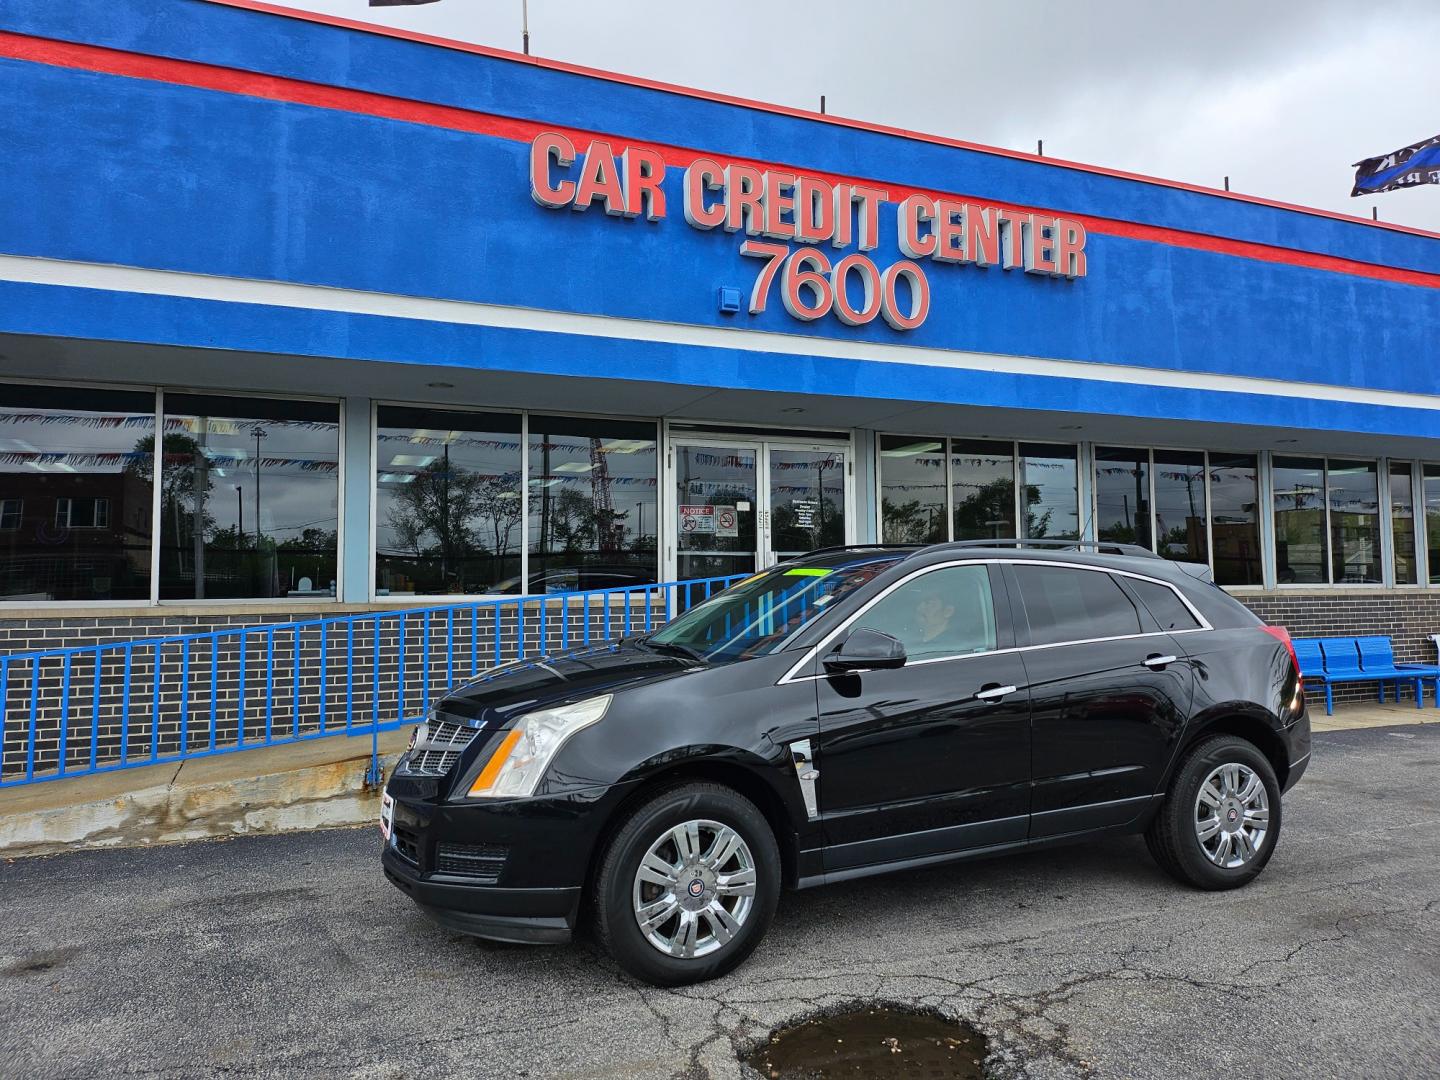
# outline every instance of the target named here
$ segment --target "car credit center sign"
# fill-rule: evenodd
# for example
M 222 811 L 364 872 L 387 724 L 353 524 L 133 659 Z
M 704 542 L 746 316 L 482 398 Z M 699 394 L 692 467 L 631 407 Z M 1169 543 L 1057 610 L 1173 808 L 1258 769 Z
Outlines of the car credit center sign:
M 1086 276 L 1085 230 L 1079 220 L 919 193 L 905 196 L 895 208 L 900 259 L 882 268 L 867 253 L 878 247 L 879 217 L 889 192 L 862 183 L 834 182 L 778 168 L 764 168 L 697 157 L 686 167 L 683 178 L 683 214 L 691 228 L 745 233 L 739 253 L 763 261 L 750 294 L 749 313 L 764 313 L 778 278 L 781 302 L 791 317 L 809 322 L 833 315 L 850 326 L 866 325 L 878 316 L 899 332 L 922 326 L 930 311 L 930 285 L 921 262 L 1021 269 L 1030 274 L 1073 279 Z M 565 135 L 545 131 L 534 138 L 528 160 L 532 198 L 543 208 L 586 211 L 599 202 L 610 215 L 661 221 L 667 216 L 664 157 L 655 148 L 621 145 L 618 153 L 608 140 L 592 140 L 582 155 Z M 858 249 L 833 261 L 821 245 Z

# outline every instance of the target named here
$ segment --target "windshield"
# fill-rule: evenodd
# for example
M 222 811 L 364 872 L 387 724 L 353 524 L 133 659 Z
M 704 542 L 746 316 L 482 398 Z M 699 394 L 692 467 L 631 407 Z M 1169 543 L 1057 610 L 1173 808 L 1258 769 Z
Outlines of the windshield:
M 873 578 L 895 560 L 892 556 L 827 567 L 783 566 L 749 578 L 690 609 L 646 640 L 656 646 L 677 648 L 713 662 L 730 662 L 779 650 L 786 641 L 820 615 L 830 605 Z

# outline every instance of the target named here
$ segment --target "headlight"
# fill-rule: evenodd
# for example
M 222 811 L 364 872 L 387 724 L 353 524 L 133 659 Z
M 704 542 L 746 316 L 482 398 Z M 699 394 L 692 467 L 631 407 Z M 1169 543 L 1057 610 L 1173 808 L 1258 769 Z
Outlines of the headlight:
M 525 797 L 533 794 L 541 778 L 558 751 L 573 734 L 600 720 L 607 710 L 612 696 L 607 694 L 575 703 L 529 713 L 520 717 L 483 767 L 469 791 L 470 797 Z

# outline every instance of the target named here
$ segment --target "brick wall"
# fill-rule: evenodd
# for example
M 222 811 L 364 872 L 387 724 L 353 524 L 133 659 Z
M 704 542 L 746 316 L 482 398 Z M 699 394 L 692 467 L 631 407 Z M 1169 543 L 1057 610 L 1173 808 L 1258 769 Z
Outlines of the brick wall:
M 1320 593 L 1279 591 L 1261 594 L 1239 594 L 1236 598 L 1268 623 L 1285 627 L 1293 637 L 1354 636 L 1379 635 L 1391 638 L 1398 661 L 1437 663 L 1437 652 L 1428 635 L 1440 633 L 1440 591 L 1420 590 L 1349 590 Z M 1334 695 L 1336 702 L 1374 700 L 1377 692 L 1373 683 L 1335 686 Z

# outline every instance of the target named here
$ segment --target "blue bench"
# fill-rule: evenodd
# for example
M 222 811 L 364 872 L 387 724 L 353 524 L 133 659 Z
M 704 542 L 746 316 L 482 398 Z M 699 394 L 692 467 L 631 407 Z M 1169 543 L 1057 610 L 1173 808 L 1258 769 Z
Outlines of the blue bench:
M 1424 682 L 1431 682 L 1440 708 L 1440 667 L 1420 664 L 1396 664 L 1390 638 L 1375 636 L 1362 637 L 1335 637 L 1319 639 L 1294 639 L 1292 643 L 1304 679 L 1324 684 L 1327 714 L 1333 714 L 1333 685 L 1344 683 L 1377 682 L 1380 702 L 1386 701 L 1386 685 L 1395 685 L 1395 701 L 1400 701 L 1400 685 L 1407 684 L 1413 688 L 1417 708 L 1424 707 Z

